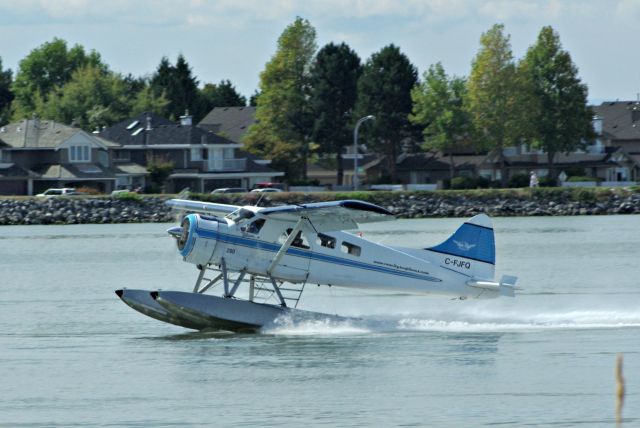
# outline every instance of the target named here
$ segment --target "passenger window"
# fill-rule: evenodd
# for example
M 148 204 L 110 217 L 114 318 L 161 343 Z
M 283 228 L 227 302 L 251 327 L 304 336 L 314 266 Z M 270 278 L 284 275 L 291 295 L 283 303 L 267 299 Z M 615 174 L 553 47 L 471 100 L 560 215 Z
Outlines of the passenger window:
M 361 254 L 361 249 L 359 246 L 346 242 L 342 242 L 341 249 L 342 252 L 352 255 L 356 256 L 360 256 Z
M 265 219 L 258 219 L 250 224 L 246 230 L 246 232 L 254 234 L 258 234 L 264 225 L 266 221 Z
M 318 233 L 317 238 L 317 243 L 322 246 L 327 248 L 334 249 L 336 244 L 336 239 L 330 236 L 320 233 Z
M 297 235 L 292 242 L 291 246 L 297 247 L 305 249 L 309 249 L 310 247 L 309 243 L 305 235 L 300 230 Z M 292 231 L 292 229 L 290 228 L 286 230 L 286 233 L 282 234 L 279 239 L 279 243 L 284 244 L 287 238 Z

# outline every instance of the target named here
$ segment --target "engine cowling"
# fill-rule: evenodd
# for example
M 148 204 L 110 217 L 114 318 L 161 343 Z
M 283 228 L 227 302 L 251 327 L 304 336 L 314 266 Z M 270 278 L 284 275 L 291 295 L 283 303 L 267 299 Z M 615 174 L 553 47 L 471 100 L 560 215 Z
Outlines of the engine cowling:
M 218 240 L 219 221 L 212 217 L 205 216 L 198 214 L 188 214 L 182 221 L 180 226 L 170 228 L 167 232 L 176 239 L 178 251 L 185 261 L 198 265 L 204 266 L 213 261 L 214 253 Z

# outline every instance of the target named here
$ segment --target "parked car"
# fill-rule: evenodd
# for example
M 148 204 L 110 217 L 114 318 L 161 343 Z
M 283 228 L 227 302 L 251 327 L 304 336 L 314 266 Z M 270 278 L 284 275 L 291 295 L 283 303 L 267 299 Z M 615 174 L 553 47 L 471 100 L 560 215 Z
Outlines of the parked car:
M 277 188 L 256 188 L 258 189 L 254 189 L 250 192 L 258 193 L 277 192 L 282 192 L 282 190 Z
M 35 195 L 38 197 L 54 197 L 65 196 L 82 195 L 82 193 L 77 191 L 73 188 L 49 188 L 45 192 Z
M 269 182 L 258 182 L 260 183 L 256 183 L 255 188 L 272 188 L 279 189 L 282 191 L 286 190 L 285 189 L 285 185 L 283 183 Z
M 219 188 L 217 189 L 216 189 L 211 192 L 212 194 L 223 193 L 244 193 L 248 192 L 248 189 L 244 188 Z

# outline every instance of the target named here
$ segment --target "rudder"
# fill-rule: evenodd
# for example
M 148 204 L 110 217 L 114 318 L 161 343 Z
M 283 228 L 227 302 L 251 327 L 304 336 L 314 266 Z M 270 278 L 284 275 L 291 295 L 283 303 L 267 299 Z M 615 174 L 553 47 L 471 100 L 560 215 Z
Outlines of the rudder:
M 495 270 L 495 246 L 494 233 L 491 220 L 487 215 L 481 214 L 475 216 L 460 226 L 453 235 L 439 245 L 424 249 L 441 254 L 441 266 L 472 277 L 487 279 L 493 279 Z

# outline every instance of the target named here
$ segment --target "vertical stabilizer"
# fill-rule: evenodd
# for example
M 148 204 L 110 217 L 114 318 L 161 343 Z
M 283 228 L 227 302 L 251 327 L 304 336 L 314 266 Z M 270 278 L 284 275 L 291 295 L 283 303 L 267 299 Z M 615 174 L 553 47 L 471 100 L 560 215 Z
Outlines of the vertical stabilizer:
M 475 278 L 493 280 L 495 268 L 495 246 L 494 233 L 491 220 L 486 214 L 480 214 L 463 223 L 454 234 L 441 244 L 425 249 L 440 254 L 440 266 Z

